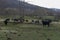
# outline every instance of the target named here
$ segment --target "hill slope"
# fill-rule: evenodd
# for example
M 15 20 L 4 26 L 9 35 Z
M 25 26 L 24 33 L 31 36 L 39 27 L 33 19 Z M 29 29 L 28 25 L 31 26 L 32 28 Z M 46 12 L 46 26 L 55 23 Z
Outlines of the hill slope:
M 46 8 L 42 7 L 41 7 L 34 5 L 24 2 L 16 0 L 0 0 L 0 15 L 33 15 L 38 16 L 42 15 L 40 16 L 48 15 L 52 15 L 56 12 L 51 9 Z

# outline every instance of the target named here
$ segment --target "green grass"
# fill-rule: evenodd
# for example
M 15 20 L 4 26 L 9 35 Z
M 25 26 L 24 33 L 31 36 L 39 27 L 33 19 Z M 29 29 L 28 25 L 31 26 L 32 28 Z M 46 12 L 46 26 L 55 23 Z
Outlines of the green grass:
M 50 27 L 45 26 L 44 28 L 40 23 L 40 25 L 34 24 L 19 24 L 21 23 L 17 24 L 13 23 L 8 23 L 7 27 L 6 24 L 5 26 L 3 22 L 0 22 L 0 28 L 1 26 L 0 31 L 0 40 L 7 40 L 7 37 L 11 37 L 12 40 L 47 40 L 47 38 L 51 39 L 52 40 L 60 40 L 60 24 L 51 24 Z M 29 17 L 25 17 L 25 19 L 29 19 L 29 21 L 32 19 L 36 20 L 36 18 L 32 17 L 34 18 Z M 45 18 L 49 18 L 54 19 L 50 16 L 48 17 Z M 3 17 L 2 19 L 4 19 Z M 17 34 L 14 34 L 15 33 Z M 6 37 L 6 35 L 7 35 L 7 36 Z
M 0 40 L 7 40 L 6 33 L 7 35 L 7 36 L 12 38 L 12 40 L 47 40 L 47 38 L 50 38 L 52 40 L 60 40 L 60 25 L 59 24 L 55 24 L 54 26 L 54 24 L 52 25 L 48 28 L 47 26 L 43 28 L 43 26 L 42 25 L 32 24 L 17 24 L 9 23 L 6 27 L 3 23 L 3 25 L 1 25 L 0 36 Z M 17 34 L 12 34 L 15 33 Z M 12 33 L 11 34 L 11 32 L 12 32 Z

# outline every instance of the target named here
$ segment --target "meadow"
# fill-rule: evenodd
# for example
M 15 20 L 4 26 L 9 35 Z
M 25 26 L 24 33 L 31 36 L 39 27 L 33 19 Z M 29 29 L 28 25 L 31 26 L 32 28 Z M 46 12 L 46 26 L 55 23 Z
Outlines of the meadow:
M 54 40 L 60 40 L 60 24 L 59 23 L 57 24 L 58 23 L 54 24 L 54 23 L 50 25 L 50 27 L 45 26 L 44 28 L 41 24 L 32 24 L 18 23 L 19 24 L 12 23 L 8 23 L 8 25 L 4 25 L 4 23 L 2 22 L 0 22 L 0 40 L 49 40 L 47 39 Z M 11 39 L 6 39 L 9 38 Z

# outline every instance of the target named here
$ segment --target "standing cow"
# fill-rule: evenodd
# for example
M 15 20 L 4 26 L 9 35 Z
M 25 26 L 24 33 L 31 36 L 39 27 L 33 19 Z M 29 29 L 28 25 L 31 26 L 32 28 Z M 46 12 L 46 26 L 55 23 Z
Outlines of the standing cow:
M 9 19 L 5 19 L 4 24 L 7 25 L 7 23 L 8 23 L 10 19 L 8 18 Z
M 14 22 L 19 23 L 17 22 L 22 23 L 24 22 L 24 18 L 21 17 L 17 19 L 16 18 L 12 20 L 14 20 Z
M 52 23 L 52 21 L 48 19 L 46 20 L 42 20 L 43 27 L 44 25 L 48 25 L 49 28 L 51 21 Z

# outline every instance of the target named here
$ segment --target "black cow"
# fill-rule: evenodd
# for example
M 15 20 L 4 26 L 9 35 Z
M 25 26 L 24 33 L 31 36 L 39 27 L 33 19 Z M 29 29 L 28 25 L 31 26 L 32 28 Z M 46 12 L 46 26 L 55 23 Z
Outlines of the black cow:
M 7 25 L 7 23 L 8 23 L 10 19 L 5 19 L 4 24 Z
M 49 28 L 51 21 L 52 23 L 52 21 L 48 19 L 46 20 L 42 20 L 43 27 L 44 25 L 48 25 Z

